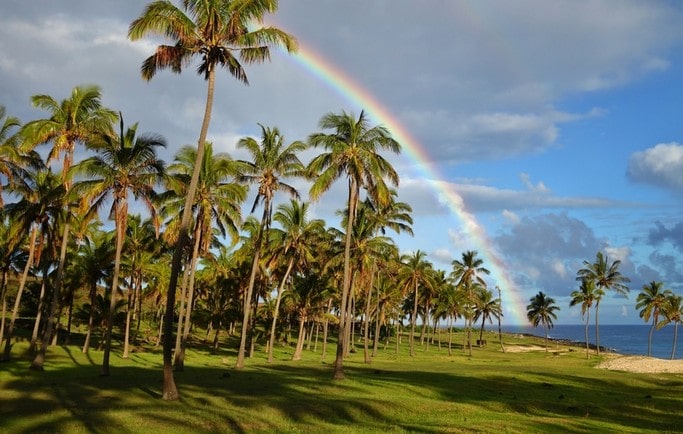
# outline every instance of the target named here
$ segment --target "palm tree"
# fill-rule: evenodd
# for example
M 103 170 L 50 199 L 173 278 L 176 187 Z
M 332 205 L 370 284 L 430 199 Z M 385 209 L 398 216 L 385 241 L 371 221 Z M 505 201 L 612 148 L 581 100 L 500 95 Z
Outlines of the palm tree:
M 270 46 L 283 46 L 289 52 L 296 51 L 296 40 L 290 35 L 276 28 L 271 27 L 253 28 L 254 22 L 261 24 L 265 14 L 277 12 L 278 0 L 184 0 L 182 10 L 169 1 L 155 1 L 147 5 L 142 15 L 130 24 L 128 35 L 131 40 L 137 40 L 149 35 L 159 36 L 171 39 L 174 45 L 160 45 L 154 54 L 143 62 L 141 70 L 144 79 L 150 80 L 158 70 L 169 68 L 178 74 L 195 57 L 201 58 L 197 71 L 207 82 L 207 93 L 205 111 L 197 145 L 196 161 L 203 161 L 204 147 L 210 122 L 214 93 L 216 67 L 226 68 L 231 75 L 242 82 L 248 84 L 247 76 L 240 60 L 246 64 L 261 63 L 270 59 Z M 184 249 L 189 237 L 188 230 L 192 214 L 191 210 L 199 180 L 200 165 L 196 165 L 189 185 L 171 269 L 167 299 L 164 352 L 164 375 L 163 398 L 167 400 L 178 400 L 178 394 L 173 377 L 172 356 L 172 324 L 174 312 L 175 292 Z
M 594 302 L 598 302 L 604 294 L 603 290 L 597 288 L 593 280 L 582 280 L 581 284 L 578 290 L 574 290 L 571 294 L 570 307 L 579 304 L 581 305 L 581 312 L 582 318 L 585 318 L 585 334 L 586 356 L 587 360 L 589 357 L 589 347 L 588 330 L 590 319 L 590 310 Z
M 664 305 L 662 306 L 661 311 L 665 318 L 666 319 L 657 326 L 662 327 L 666 323 L 673 323 L 674 327 L 673 340 L 671 356 L 671 360 L 674 360 L 677 341 L 678 325 L 683 321 L 683 297 L 672 293 L 668 296 Z
M 595 263 L 591 263 L 587 261 L 583 261 L 584 267 L 577 272 L 577 281 L 592 280 L 598 289 L 604 292 L 606 290 L 613 290 L 619 294 L 625 295 L 629 292 L 629 288 L 625 284 L 631 280 L 624 276 L 618 271 L 621 261 L 617 260 L 610 264 L 608 257 L 597 251 Z M 596 341 L 596 351 L 599 356 L 600 352 L 599 331 L 599 326 L 598 322 L 599 316 L 599 306 L 602 297 L 600 296 L 596 301 L 595 309 Z
M 279 205 L 273 219 L 279 223 L 282 229 L 274 229 L 272 238 L 274 246 L 273 259 L 286 260 L 287 266 L 278 285 L 268 345 L 268 362 L 272 364 L 276 328 L 281 300 L 284 288 L 295 266 L 302 268 L 314 261 L 314 249 L 320 236 L 325 229 L 323 220 L 317 219 L 309 221 L 307 215 L 310 204 L 305 202 L 301 203 L 291 199 L 289 204 Z
M 187 288 L 181 288 L 181 313 L 179 317 L 174 362 L 175 370 L 182 371 L 184 367 L 185 346 L 189 335 L 194 292 L 195 269 L 199 256 L 205 255 L 215 240 L 214 224 L 222 237 L 230 236 L 234 244 L 238 238 L 238 228 L 242 221 L 241 204 L 245 199 L 247 190 L 245 186 L 238 184 L 234 181 L 238 173 L 240 164 L 230 158 L 228 154 L 223 153 L 213 154 L 213 144 L 207 142 L 201 166 L 197 190 L 193 207 L 195 217 L 194 242 L 188 270 Z M 175 158 L 176 162 L 169 166 L 168 193 L 169 197 L 162 212 L 175 216 L 168 226 L 166 233 L 173 232 L 177 237 L 178 219 L 185 201 L 188 185 L 195 166 L 197 154 L 196 149 L 186 146 L 179 151 Z
M 665 304 L 670 296 L 674 294 L 668 289 L 663 289 L 663 282 L 652 281 L 648 284 L 644 285 L 638 295 L 636 301 L 636 309 L 640 309 L 639 316 L 647 322 L 652 318 L 652 322 L 648 337 L 648 356 L 651 356 L 651 343 L 654 330 L 658 323 L 660 315 Z
M 4 359 L 9 361 L 11 349 L 11 339 L 13 335 L 14 326 L 29 273 L 31 268 L 39 265 L 43 248 L 47 239 L 53 240 L 52 229 L 56 227 L 56 222 L 62 213 L 65 191 L 60 179 L 49 170 L 45 169 L 41 171 L 30 171 L 26 173 L 27 177 L 14 185 L 13 192 L 21 197 L 20 201 L 6 206 L 6 212 L 13 217 L 16 223 L 16 230 L 25 234 L 30 233 L 28 244 L 29 254 L 21 277 L 10 324 L 5 337 Z
M 401 256 L 401 261 L 403 265 L 399 272 L 398 278 L 400 283 L 400 286 L 404 288 L 404 292 L 413 290 L 413 310 L 411 316 L 411 329 L 409 337 L 410 355 L 415 356 L 414 345 L 414 337 L 416 321 L 418 313 L 419 291 L 420 286 L 427 287 L 433 286 L 432 264 L 426 260 L 427 253 L 419 250 L 410 254 Z
M 31 99 L 34 106 L 45 110 L 50 114 L 50 118 L 34 120 L 24 125 L 22 132 L 25 142 L 25 146 L 31 148 L 36 145 L 49 143 L 53 144 L 48 156 L 48 164 L 63 153 L 62 172 L 62 182 L 67 196 L 71 186 L 71 169 L 76 143 L 91 146 L 99 145 L 104 139 L 113 135 L 113 125 L 117 116 L 115 112 L 102 106 L 100 88 L 96 86 L 78 86 L 73 89 L 70 97 L 59 102 L 45 94 L 34 95 Z M 68 240 L 70 229 L 70 219 L 68 215 L 62 229 L 62 236 L 56 280 L 53 291 L 53 298 L 48 321 L 48 337 L 49 339 L 63 282 Z M 42 370 L 45 353 L 44 348 L 45 342 L 31 365 L 32 369 Z
M 110 232 L 98 231 L 91 238 L 80 247 L 75 266 L 83 277 L 83 284 L 88 287 L 89 293 L 89 309 L 87 320 L 88 328 L 82 349 L 83 354 L 88 354 L 95 325 L 95 311 L 98 285 L 111 275 L 111 269 L 115 254 L 115 249 L 112 244 L 114 233 Z
M 108 137 L 97 151 L 98 155 L 88 158 L 74 167 L 74 172 L 91 178 L 77 183 L 75 190 L 90 199 L 91 206 L 88 214 L 94 214 L 102 207 L 107 199 L 112 198 L 112 205 L 109 216 L 115 221 L 116 235 L 116 248 L 110 298 L 110 308 L 107 327 L 101 375 L 106 376 L 110 374 L 109 363 L 114 310 L 117 302 L 116 297 L 118 291 L 121 257 L 127 224 L 129 199 L 130 194 L 145 205 L 154 221 L 156 221 L 156 211 L 151 199 L 155 198 L 154 186 L 161 181 L 164 171 L 164 163 L 156 157 L 156 147 L 166 147 L 164 138 L 156 134 L 146 134 L 136 137 L 137 123 L 125 131 L 122 117 L 120 123 L 120 135 L 116 137 Z
M 22 147 L 22 137 L 18 129 L 21 124 L 18 118 L 11 116 L 7 116 L 5 107 L 0 104 L 0 175 L 4 176 L 8 181 L 8 185 L 11 189 L 17 179 L 28 176 L 26 169 L 41 169 L 43 165 L 39 155 L 33 151 L 25 153 Z M 2 183 L 0 181 L 0 208 L 4 207 L 3 188 Z
M 323 147 L 327 151 L 314 158 L 309 164 L 311 174 L 319 175 L 309 190 L 312 200 L 317 200 L 324 192 L 328 191 L 334 181 L 346 174 L 348 182 L 348 204 L 344 259 L 344 270 L 340 311 L 339 337 L 334 368 L 334 379 L 344 379 L 343 358 L 345 353 L 344 338 L 348 330 L 347 305 L 351 288 L 351 269 L 350 258 L 351 238 L 358 205 L 361 187 L 366 190 L 373 203 L 379 206 L 386 206 L 391 200 L 391 191 L 385 182 L 385 178 L 395 186 L 399 183 L 398 175 L 390 163 L 379 154 L 379 150 L 387 150 L 397 154 L 400 152 L 400 144 L 392 138 L 388 130 L 381 126 L 370 127 L 366 114 L 363 110 L 357 119 L 351 114 L 344 112 L 340 114 L 328 113 L 320 120 L 319 127 L 324 130 L 333 130 L 332 133 L 314 133 L 309 138 L 309 143 L 315 147 Z
M 284 182 L 284 179 L 304 176 L 305 168 L 296 154 L 306 149 L 307 145 L 299 140 L 286 145 L 284 138 L 277 128 L 270 128 L 260 125 L 261 131 L 261 139 L 260 143 L 251 137 L 245 137 L 238 142 L 238 147 L 246 149 L 252 157 L 252 161 L 242 161 L 245 165 L 244 172 L 239 178 L 240 181 L 258 186 L 258 191 L 251 212 L 253 213 L 259 203 L 263 203 L 263 212 L 254 246 L 254 258 L 248 287 L 245 298 L 244 319 L 242 325 L 241 341 L 236 364 L 237 369 L 243 369 L 250 312 L 254 286 L 258 270 L 258 264 L 261 257 L 261 249 L 264 238 L 270 227 L 274 194 L 278 191 L 283 191 L 296 198 L 300 197 L 297 190 L 292 186 Z
M 474 317 L 474 308 L 476 300 L 476 287 L 486 287 L 486 283 L 482 276 L 483 274 L 489 275 L 490 271 L 483 266 L 484 263 L 482 259 L 477 257 L 478 251 L 466 251 L 461 254 L 461 260 L 456 260 L 452 261 L 453 270 L 450 274 L 456 283 L 456 287 L 464 292 L 466 303 L 463 310 L 465 316 L 467 332 L 467 342 L 469 355 L 472 356 L 471 330 Z
M 553 320 L 557 319 L 555 312 L 561 309 L 555 304 L 554 299 L 539 291 L 539 293 L 533 297 L 530 298 L 530 304 L 526 306 L 527 312 L 527 318 L 535 328 L 540 324 L 543 324 L 545 335 L 545 343 L 546 353 L 548 350 L 548 330 L 553 328 Z
M 488 320 L 491 325 L 492 323 L 492 318 L 500 318 L 502 315 L 502 310 L 498 298 L 494 298 L 493 292 L 483 288 L 482 290 L 477 292 L 474 313 L 474 321 L 476 321 L 480 318 L 482 319 L 479 342 L 483 345 L 483 333 L 485 325 L 485 321 Z

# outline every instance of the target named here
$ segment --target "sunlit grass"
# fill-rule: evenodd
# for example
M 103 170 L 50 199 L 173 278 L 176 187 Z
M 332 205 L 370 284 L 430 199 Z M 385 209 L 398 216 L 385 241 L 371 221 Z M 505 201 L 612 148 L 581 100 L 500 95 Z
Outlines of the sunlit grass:
M 393 343 L 381 350 L 370 365 L 363 363 L 362 345 L 345 362 L 346 381 L 331 381 L 334 347 L 330 345 L 324 362 L 319 352 L 305 351 L 303 361 L 291 362 L 292 347 L 276 347 L 275 363 L 269 365 L 260 347 L 243 371 L 234 370 L 235 352 L 231 347 L 213 355 L 201 342 L 188 351 L 185 370 L 174 375 L 182 398 L 177 402 L 161 401 L 161 349 L 138 346 L 129 359 L 120 359 L 120 348 L 113 349 L 111 377 L 100 377 L 101 352 L 93 351 L 86 357 L 76 345 L 50 348 L 44 372 L 30 371 L 24 342 L 14 348 L 15 360 L 0 364 L 0 432 L 414 432 L 455 432 L 468 431 L 499 432 L 562 432 L 631 431 L 674 432 L 683 430 L 683 377 L 671 374 L 635 374 L 595 369 L 598 358 L 587 360 L 580 348 L 568 353 L 564 347 L 553 347 L 550 352 L 503 353 L 491 333 L 488 348 L 475 348 L 471 358 L 457 346 L 449 357 L 446 347 L 418 347 L 416 357 L 409 357 L 406 339 L 397 356 Z M 537 339 L 508 335 L 505 339 L 506 345 L 542 344 Z M 462 335 L 457 334 L 455 342 L 461 343 Z

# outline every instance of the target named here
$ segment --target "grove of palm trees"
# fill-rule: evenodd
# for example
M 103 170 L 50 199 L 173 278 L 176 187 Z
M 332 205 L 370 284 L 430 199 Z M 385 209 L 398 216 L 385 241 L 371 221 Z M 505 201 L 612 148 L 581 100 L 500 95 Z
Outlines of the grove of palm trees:
M 449 427 L 418 420 L 395 427 L 381 415 L 385 405 L 371 398 L 383 389 L 415 388 L 432 407 L 470 396 L 469 406 L 489 407 L 488 400 L 504 402 L 503 411 L 520 414 L 513 431 L 523 430 L 525 414 L 535 420 L 534 431 L 564 427 L 553 419 L 587 418 L 594 408 L 578 400 L 594 385 L 600 392 L 596 421 L 578 428 L 619 428 L 618 409 L 608 407 L 608 388 L 595 377 L 566 379 L 561 369 L 590 373 L 600 357 L 585 361 L 582 350 L 518 356 L 506 353 L 503 336 L 486 330 L 486 324 L 500 323 L 505 308 L 479 252 L 466 245 L 449 269 L 439 269 L 422 250 L 402 253 L 392 235 L 412 232 L 413 209 L 395 193 L 401 178 L 387 157 L 401 152 L 401 145 L 383 125 L 373 125 L 364 111 L 321 113 L 319 130 L 304 138 L 285 138 L 276 125 L 260 125 L 261 137 L 244 136 L 235 144 L 251 158 L 237 160 L 208 141 L 216 80 L 233 79 L 248 85 L 247 65 L 269 61 L 271 49 L 297 50 L 296 36 L 262 24 L 264 16 L 277 12 L 276 0 L 151 1 L 128 29 L 132 41 L 151 37 L 165 40 L 141 66 L 142 79 L 151 80 L 164 69 L 187 75 L 194 66 L 207 85 L 204 115 L 196 145 L 175 144 L 163 131 L 147 132 L 143 124 L 102 103 L 106 88 L 76 83 L 61 95 L 36 95 L 29 101 L 44 117 L 21 122 L 0 106 L 0 272 L 2 367 L 25 367 L 37 391 L 60 368 L 65 387 L 74 387 L 81 372 L 88 372 L 72 396 L 87 398 L 89 385 L 116 378 L 135 400 L 180 401 L 179 412 L 193 420 L 205 418 L 207 425 L 176 425 L 179 431 L 277 431 L 327 428 L 321 421 L 337 419 L 330 396 L 349 394 L 344 416 L 359 423 L 341 429 L 361 431 L 368 416 L 376 423 L 370 430 L 382 430 L 382 423 L 403 431 L 459 431 L 458 420 L 468 429 L 490 430 L 484 414 L 449 416 Z M 576 273 L 580 288 L 571 293 L 572 305 L 580 306 L 586 322 L 586 359 L 589 353 L 588 323 L 595 320 L 597 356 L 600 350 L 598 322 L 600 300 L 610 291 L 626 295 L 628 279 L 619 272 L 619 265 L 600 253 Z M 643 319 L 655 329 L 681 323 L 682 298 L 653 280 L 636 299 Z M 250 393 L 265 402 L 287 396 L 294 402 L 297 386 L 313 390 L 301 401 L 308 412 L 290 425 L 243 424 L 250 416 L 239 411 L 261 405 L 251 401 Z M 679 376 L 670 377 L 670 387 L 656 388 L 647 404 L 674 415 L 658 429 L 683 428 L 674 392 L 682 387 Z M 546 340 L 559 306 L 540 291 L 526 309 L 530 323 L 544 326 Z M 345 183 L 348 195 L 338 201 L 337 221 L 317 219 L 310 208 L 337 183 Z M 521 403 L 551 382 L 553 405 L 543 410 Z M 630 388 L 624 393 L 634 401 L 645 395 L 652 380 L 629 373 Z M 210 398 L 222 394 L 215 382 L 225 380 L 226 396 L 239 396 L 243 404 L 225 409 Z M 115 417 L 110 429 L 83 424 L 90 431 L 125 431 L 130 428 Z M 232 424 L 208 414 L 211 407 L 234 413 Z M 209 394 L 200 413 L 193 410 L 203 387 Z M 152 423 L 150 431 L 174 430 L 171 422 Z M 161 161 L 161 148 L 176 149 L 172 161 Z M 653 410 L 631 427 L 645 426 L 657 413 Z M 1 382 L 15 393 L 8 400 L 21 400 L 20 387 Z M 540 366 L 554 379 L 543 380 L 544 372 L 530 372 L 529 364 Z M 453 379 L 435 371 L 456 366 Z M 476 380 L 500 372 L 500 387 L 492 380 Z M 281 401 L 280 414 L 297 411 Z M 316 414 L 315 389 L 323 396 Z M 505 430 L 504 416 L 492 427 Z M 50 430 L 50 423 L 25 429 Z M 552 357 L 566 359 L 552 368 Z M 440 390 L 437 399 L 425 390 Z M 419 413 L 418 399 L 409 406 Z M 59 430 L 79 430 L 64 424 Z M 71 359 L 77 367 L 64 368 Z

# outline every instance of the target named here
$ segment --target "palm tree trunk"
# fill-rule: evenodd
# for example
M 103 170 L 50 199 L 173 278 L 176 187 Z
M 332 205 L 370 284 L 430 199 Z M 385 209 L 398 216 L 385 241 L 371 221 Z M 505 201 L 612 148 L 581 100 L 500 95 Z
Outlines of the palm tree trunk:
M 673 341 L 671 356 L 671 360 L 673 360 L 675 356 L 675 352 L 677 344 L 677 336 L 678 326 L 678 322 L 677 320 L 674 324 L 674 328 Z
M 587 314 L 585 326 L 585 335 L 586 355 L 586 359 L 589 359 L 589 339 L 588 339 L 590 315 L 590 309 L 587 309 Z
M 49 264 L 46 263 L 43 272 L 37 310 L 29 348 L 29 353 L 34 354 L 36 349 L 38 337 L 39 332 L 44 308 L 46 291 L 47 287 L 48 272 L 49 268 Z
M 452 344 L 453 324 L 453 316 L 449 314 L 449 323 L 448 344 L 448 355 L 452 357 Z
M 321 360 L 324 360 L 326 355 L 327 347 L 328 332 L 329 324 L 329 319 L 326 318 L 324 322 L 323 329 L 323 340 L 322 349 Z M 331 298 L 328 302 L 326 313 L 330 314 L 332 304 L 332 300 Z
M 418 283 L 415 279 L 414 288 L 414 306 L 411 318 L 411 330 L 409 338 L 410 356 L 413 357 L 415 356 L 414 345 L 414 335 L 417 315 L 418 307 Z
M 18 291 L 16 296 L 11 318 L 5 339 L 5 343 L 3 360 L 8 361 L 10 360 L 11 345 L 11 341 L 14 329 L 15 322 L 18 315 L 18 311 L 30 268 L 34 259 L 35 245 L 38 229 L 36 225 L 32 229 L 29 243 L 29 256 L 23 271 Z
M 247 337 L 250 329 L 249 325 L 251 310 L 251 303 L 260 259 L 261 246 L 266 224 L 270 209 L 270 198 L 266 197 L 264 200 L 264 209 L 257 237 L 254 248 L 254 259 L 252 265 L 249 282 L 245 296 L 240 345 L 238 352 L 235 368 L 240 369 L 244 368 L 244 362 L 246 349 Z
M 63 278 L 70 224 L 67 220 L 64 224 L 62 239 L 62 244 L 60 248 L 60 257 L 55 284 L 53 290 L 53 295 L 50 310 L 39 351 L 31 364 L 30 369 L 35 370 L 43 370 L 43 366 L 46 352 L 46 348 L 51 339 L 55 316 L 59 302 L 59 296 L 61 291 Z
M 188 285 L 190 272 L 192 267 L 191 264 L 187 264 L 183 271 L 183 278 L 180 289 L 179 300 L 178 320 L 176 332 L 174 352 L 174 370 L 179 370 L 176 364 L 177 360 L 176 359 L 180 352 L 181 344 L 182 328 L 185 315 L 186 305 L 185 307 Z
M 652 356 L 651 355 L 651 345 L 653 333 L 654 332 L 657 318 L 656 312 L 656 310 L 654 315 L 653 313 L 653 320 L 649 331 L 648 338 L 648 357 Z
M 2 301 L 2 318 L 0 324 L 0 342 L 4 342 L 4 335 L 6 318 L 7 308 L 7 283 L 8 269 L 4 269 L 2 274 L 2 278 L 0 284 L 0 298 Z
M 129 288 L 127 298 L 127 304 L 126 317 L 124 337 L 124 348 L 122 358 L 126 359 L 129 358 L 130 324 L 131 324 L 132 310 L 131 308 L 135 301 L 132 296 L 132 288 Z M 133 279 L 131 276 L 131 282 Z
M 97 286 L 94 282 L 91 287 L 90 294 L 90 305 L 89 312 L 88 329 L 82 349 L 82 353 L 87 354 L 89 351 L 90 344 L 94 322 L 94 307 L 96 300 Z
M 114 267 L 110 298 L 110 304 L 107 319 L 107 327 L 105 335 L 105 342 L 103 360 L 101 371 L 101 376 L 110 376 L 109 360 L 110 361 L 111 344 L 114 314 L 116 303 L 116 297 L 118 289 L 118 284 L 120 269 L 121 256 L 125 232 L 125 218 L 127 214 L 127 208 L 124 204 L 116 207 L 116 247 Z
M 596 331 L 595 329 L 596 337 L 596 353 L 599 357 L 600 353 L 600 349 L 599 330 L 598 318 L 599 314 L 599 307 L 600 301 L 599 299 L 596 303 L 596 307 L 595 311 L 596 311 L 595 319 L 595 323 Z
M 370 364 L 371 360 L 369 352 L 369 336 L 370 314 L 371 298 L 372 292 L 372 288 L 374 284 L 374 278 L 375 274 L 371 272 L 371 279 L 370 284 L 368 288 L 368 294 L 366 300 L 365 312 L 364 319 L 364 361 L 366 364 Z M 377 333 L 377 330 L 374 331 Z
M 344 342 L 347 334 L 348 323 L 347 318 L 346 305 L 350 294 L 351 284 L 351 273 L 350 252 L 353 226 L 355 218 L 358 199 L 359 188 L 357 181 L 354 177 L 350 177 L 349 182 L 348 209 L 347 225 L 345 237 L 344 264 L 344 268 L 339 327 L 339 332 L 334 369 L 333 380 L 344 380 L 343 363 L 345 352 Z
M 546 322 L 543 322 L 545 337 L 545 351 L 548 352 L 548 330 Z
M 184 371 L 184 365 L 185 351 L 191 325 L 191 317 L 194 294 L 195 275 L 199 253 L 201 228 L 198 217 L 195 232 L 195 241 L 189 268 L 189 273 L 186 292 L 187 300 L 185 307 L 184 321 L 179 321 L 179 326 L 183 322 L 183 331 L 179 347 L 177 346 L 174 361 L 174 367 L 176 371 Z M 181 336 L 179 329 L 178 336 Z
M 294 263 L 294 257 L 292 256 L 289 261 L 287 268 L 279 285 L 277 290 L 276 301 L 273 314 L 273 318 L 270 331 L 269 342 L 267 347 L 268 353 L 268 363 L 273 363 L 273 353 L 275 338 L 276 327 L 279 314 L 279 309 L 281 301 L 281 298 L 284 287 L 293 267 Z M 324 326 L 327 327 L 327 323 L 326 322 Z M 328 330 L 325 328 L 325 333 Z M 324 357 L 324 351 L 323 354 Z
M 302 314 L 299 321 L 299 329 L 296 347 L 292 357 L 292 361 L 296 361 L 300 360 L 303 349 L 305 338 L 305 327 L 306 317 Z
M 179 395 L 174 381 L 172 360 L 173 342 L 173 325 L 176 287 L 181 268 L 184 248 L 188 241 L 188 229 L 192 215 L 192 211 L 200 174 L 201 164 L 195 164 L 187 194 L 179 229 L 179 235 L 172 260 L 168 291 L 164 325 L 163 374 L 163 380 L 162 399 L 167 400 L 179 400 Z M 200 135 L 197 145 L 196 162 L 202 162 L 205 150 L 205 143 L 211 116 L 214 95 L 215 77 L 215 69 L 209 63 L 206 105 Z

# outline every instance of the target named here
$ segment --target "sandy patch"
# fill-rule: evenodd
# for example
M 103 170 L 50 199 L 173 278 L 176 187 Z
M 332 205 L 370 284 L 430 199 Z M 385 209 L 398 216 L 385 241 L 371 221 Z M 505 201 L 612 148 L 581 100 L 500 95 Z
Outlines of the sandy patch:
M 670 360 L 641 356 L 608 355 L 604 361 L 596 367 L 603 369 L 616 370 L 640 373 L 672 373 L 683 374 L 683 360 Z
M 543 346 L 533 345 L 505 345 L 505 351 L 512 353 L 528 352 L 539 351 L 544 351 L 547 349 Z M 553 347 L 549 345 L 548 350 L 550 352 L 554 352 Z

